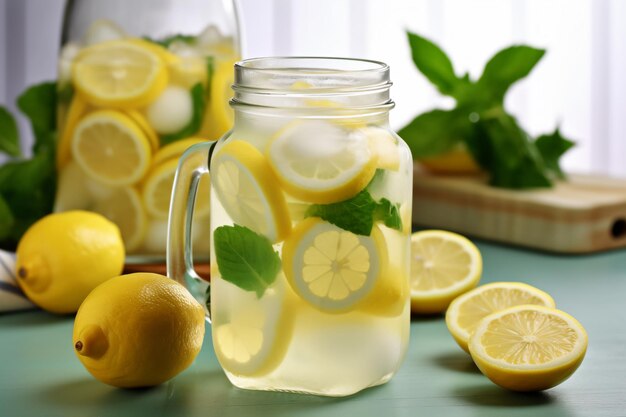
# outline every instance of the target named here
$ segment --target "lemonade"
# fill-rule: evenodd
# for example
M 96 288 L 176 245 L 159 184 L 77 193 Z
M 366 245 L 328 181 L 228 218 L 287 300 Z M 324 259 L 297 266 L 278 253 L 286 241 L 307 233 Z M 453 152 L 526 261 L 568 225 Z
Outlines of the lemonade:
M 231 93 L 233 63 L 239 58 L 233 38 L 222 36 L 215 26 L 210 26 L 196 36 L 176 34 L 158 39 L 132 37 L 110 20 L 96 20 L 86 31 L 82 41 L 68 43 L 62 48 L 59 65 L 58 113 L 60 130 L 57 152 L 57 166 L 59 174 L 55 211 L 79 209 L 99 212 L 119 225 L 128 253 L 165 255 L 166 227 L 170 196 L 178 159 L 187 147 L 200 141 L 216 140 L 232 126 L 233 115 L 228 103 Z M 209 212 L 208 208 L 209 178 L 202 182 L 196 216 L 197 251 L 208 257 Z
M 214 350 L 229 379 L 238 387 L 343 396 L 386 382 L 397 372 L 407 349 L 410 316 L 409 269 L 412 162 L 408 147 L 388 128 L 388 110 L 393 106 L 388 97 L 388 66 L 368 61 L 294 58 L 285 63 L 270 58 L 239 62 L 235 100 L 236 123 L 232 131 L 216 145 L 211 154 L 211 273 L 210 306 Z M 179 247 L 180 218 L 175 211 L 170 219 L 172 253 L 185 250 Z M 168 258 L 169 275 L 195 286 L 178 273 L 178 258 Z M 188 177 L 185 159 L 192 160 L 197 150 L 191 149 L 184 157 L 180 178 Z M 179 181 L 174 198 L 186 201 L 184 180 Z M 333 69 L 337 64 L 364 67 L 360 72 L 341 67 Z M 355 94 L 360 87 L 370 93 Z

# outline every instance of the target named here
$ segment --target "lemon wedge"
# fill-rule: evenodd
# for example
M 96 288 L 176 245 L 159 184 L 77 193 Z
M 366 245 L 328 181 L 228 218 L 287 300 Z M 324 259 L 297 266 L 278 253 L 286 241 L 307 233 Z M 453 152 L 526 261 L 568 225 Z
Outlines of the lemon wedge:
M 76 161 L 89 176 L 102 183 L 113 186 L 123 186 L 135 184 L 144 176 L 150 165 L 151 147 L 149 140 L 135 122 L 126 115 L 120 112 L 111 110 L 99 110 L 89 114 L 78 123 L 74 131 L 71 145 L 72 155 Z
M 102 215 L 110 220 L 119 227 L 127 252 L 132 252 L 139 248 L 143 242 L 147 225 L 147 218 L 141 203 L 141 198 L 138 192 L 132 187 L 122 187 L 118 188 L 111 188 L 107 196 L 95 202 L 91 210 Z
M 368 184 L 374 175 L 377 161 L 370 150 L 368 141 L 363 137 L 351 135 L 338 125 L 322 121 L 298 121 L 290 124 L 279 132 L 269 143 L 267 152 L 270 163 L 284 189 L 292 195 L 302 200 L 317 203 L 326 204 L 345 200 L 354 196 Z
M 479 324 L 470 338 L 469 349 L 473 359 L 481 371 L 495 383 L 507 389 L 518 391 L 537 391 L 552 388 L 571 376 L 581 363 L 585 355 L 588 342 L 587 333 L 581 324 L 567 313 L 551 308 L 534 305 L 522 305 L 503 310 L 485 317 Z
M 432 314 L 445 311 L 451 301 L 459 295 L 475 287 L 479 281 L 482 273 L 482 258 L 478 249 L 471 241 L 458 234 L 440 230 L 428 230 L 414 233 L 411 237 L 411 301 L 412 311 L 417 313 Z
M 223 145 L 212 159 L 211 171 L 213 179 L 213 184 L 220 202 L 235 223 L 246 227 L 267 237 L 270 241 L 275 242 L 281 241 L 288 235 L 291 228 L 291 223 L 287 206 L 283 195 L 276 185 L 276 179 L 266 159 L 260 151 L 252 145 L 242 140 L 232 140 Z
M 86 97 L 90 103 L 100 106 L 121 107 L 128 108 L 144 106 L 156 98 L 166 86 L 168 81 L 168 75 L 165 63 L 160 55 L 150 47 L 136 41 L 120 40 L 115 40 L 97 44 L 86 48 L 78 54 L 73 64 L 72 75 L 76 89 Z
M 157 219 L 165 220 L 168 218 L 172 189 L 178 164 L 178 159 L 170 159 L 154 168 L 147 176 L 142 191 L 142 197 L 147 213 Z M 210 196 L 210 179 L 209 175 L 202 175 L 196 196 L 196 201 L 194 211 L 194 217 L 202 217 L 208 215 L 210 210 L 209 202 Z
M 468 352 L 468 340 L 480 321 L 489 314 L 500 311 L 513 306 L 530 304 L 551 307 L 555 306 L 554 300 L 547 293 L 529 285 L 517 282 L 497 282 L 480 286 L 456 298 L 450 305 L 446 313 L 446 324 L 450 332 L 461 348 Z
M 386 266 L 386 250 L 384 244 L 384 237 L 376 225 L 372 230 L 371 236 L 357 235 L 339 228 L 318 218 L 312 217 L 300 222 L 285 241 L 282 250 L 283 270 L 294 292 L 311 305 L 321 311 L 331 313 L 338 313 L 350 310 L 369 295 Z
M 265 291 L 263 297 L 259 298 L 253 292 L 245 292 L 218 277 L 212 283 L 212 292 L 223 300 L 238 300 L 232 303 L 217 303 L 213 305 L 213 342 L 219 362 L 226 371 L 238 376 L 260 376 L 270 372 L 280 365 L 290 344 L 293 332 L 293 316 L 292 307 L 294 296 L 283 280 L 279 280 Z

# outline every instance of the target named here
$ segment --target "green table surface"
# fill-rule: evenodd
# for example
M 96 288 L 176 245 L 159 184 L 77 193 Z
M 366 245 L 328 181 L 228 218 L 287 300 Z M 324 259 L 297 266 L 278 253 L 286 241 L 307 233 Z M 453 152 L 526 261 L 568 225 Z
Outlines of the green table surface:
M 578 257 L 550 255 L 478 242 L 484 258 L 483 283 L 495 281 L 523 281 L 539 287 L 553 295 L 558 307 L 576 316 L 589 332 L 589 346 L 586 358 L 577 372 L 562 385 L 542 393 L 520 394 L 508 392 L 494 385 L 476 369 L 468 355 L 461 351 L 448 333 L 442 317 L 413 318 L 409 350 L 402 368 L 390 382 L 346 398 L 332 398 L 273 392 L 246 391 L 233 387 L 223 374 L 216 359 L 208 330 L 202 351 L 192 366 L 173 380 L 156 388 L 140 390 L 121 390 L 104 385 L 91 377 L 74 356 L 71 340 L 72 317 L 57 317 L 38 311 L 0 315 L 0 417 L 35 416 L 219 416 L 384 416 L 508 416 L 558 417 L 573 416 L 626 416 L 626 250 Z

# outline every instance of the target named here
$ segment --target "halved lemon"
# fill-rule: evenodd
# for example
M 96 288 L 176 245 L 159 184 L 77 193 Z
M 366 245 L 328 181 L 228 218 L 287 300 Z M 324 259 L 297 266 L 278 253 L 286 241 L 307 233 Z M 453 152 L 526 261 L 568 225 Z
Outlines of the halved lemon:
M 529 285 L 518 282 L 497 282 L 480 286 L 456 298 L 450 305 L 446 313 L 446 324 L 448 329 L 461 348 L 468 352 L 468 340 L 480 321 L 488 315 L 514 306 L 527 304 L 554 307 L 555 303 L 551 296 L 541 290 Z
M 365 188 L 373 177 L 376 169 L 377 159 L 371 152 L 367 138 L 351 135 L 340 126 L 328 122 L 312 120 L 294 122 L 278 132 L 275 138 L 270 141 L 267 152 L 270 163 L 284 189 L 292 195 L 304 201 L 326 204 L 349 199 Z
M 282 250 L 283 270 L 294 292 L 311 305 L 321 311 L 331 313 L 339 313 L 349 311 L 369 295 L 387 264 L 384 237 L 376 225 L 372 230 L 371 236 L 362 236 L 351 233 L 318 218 L 307 218 L 296 226 L 289 237 L 284 242 Z
M 551 388 L 559 384 L 571 376 L 581 363 L 585 355 L 588 342 L 587 333 L 581 324 L 571 316 L 563 311 L 536 305 L 522 305 L 491 314 L 482 320 L 470 338 L 469 347 L 472 358 L 483 374 L 497 384 L 504 388 L 516 391 L 537 391 Z
M 234 60 L 227 60 L 225 61 L 218 61 L 215 65 L 211 80 L 210 97 L 201 129 L 200 130 L 200 135 L 209 139 L 216 140 L 233 127 L 234 117 L 234 113 L 229 104 L 229 100 L 234 95 L 231 87 L 234 81 Z
M 173 184 L 178 164 L 178 159 L 170 159 L 151 170 L 143 184 L 142 191 L 142 197 L 146 211 L 152 216 L 157 219 L 166 220 L 168 217 Z M 210 179 L 209 175 L 203 175 L 200 180 L 196 197 L 196 201 L 194 211 L 194 217 L 198 216 L 200 217 L 208 215 L 210 210 L 209 200 L 210 196 Z
M 75 93 L 70 104 L 62 129 L 56 156 L 57 168 L 60 169 L 64 167 L 71 160 L 71 146 L 73 134 L 76 127 L 82 116 L 86 113 L 88 106 L 85 100 L 79 93 Z
M 86 173 L 94 179 L 111 186 L 123 186 L 135 184 L 144 176 L 150 165 L 151 155 L 151 145 L 145 134 L 133 120 L 121 112 L 110 110 L 99 110 L 89 114 L 78 123 L 74 131 L 71 144 L 72 156 Z
M 267 237 L 270 241 L 275 242 L 281 241 L 288 235 L 291 228 L 291 222 L 285 199 L 280 189 L 276 185 L 276 179 L 266 159 L 260 151 L 252 145 L 242 140 L 232 140 L 225 143 L 212 159 L 211 168 L 214 187 L 220 202 L 235 224 L 247 227 L 254 231 Z
M 100 106 L 121 107 L 128 108 L 144 106 L 157 97 L 166 86 L 168 81 L 168 75 L 165 63 L 161 56 L 151 48 L 135 41 L 123 40 L 116 40 L 102 43 L 85 48 L 79 53 L 74 62 L 72 72 L 75 87 L 87 98 L 90 103 Z
M 151 147 L 152 153 L 156 153 L 160 147 L 160 143 L 158 135 L 143 115 L 139 112 L 131 109 L 125 112 L 137 125 L 145 135 Z
M 205 139 L 197 138 L 188 138 L 173 142 L 163 147 L 155 154 L 154 154 L 152 162 L 153 166 L 159 165 L 170 159 L 177 159 L 190 147 L 196 144 L 207 141 Z
M 461 294 L 475 287 L 479 281 L 482 273 L 482 258 L 476 246 L 466 238 L 458 234 L 440 230 L 427 230 L 414 233 L 411 237 L 411 301 L 412 311 L 418 313 L 433 314 L 445 311 L 451 301 Z
M 101 214 L 116 224 L 120 229 L 126 250 L 129 253 L 134 251 L 142 245 L 146 230 L 147 224 L 147 218 L 144 211 L 139 194 L 133 187 L 121 187 L 119 188 L 111 188 L 109 194 L 104 198 L 96 201 L 91 211 Z
M 212 305 L 213 343 L 219 362 L 226 371 L 237 376 L 261 376 L 274 370 L 282 361 L 292 340 L 294 313 L 292 309 L 294 296 L 281 277 L 258 298 L 254 292 L 246 292 L 217 277 L 212 280 L 212 292 L 222 301 Z

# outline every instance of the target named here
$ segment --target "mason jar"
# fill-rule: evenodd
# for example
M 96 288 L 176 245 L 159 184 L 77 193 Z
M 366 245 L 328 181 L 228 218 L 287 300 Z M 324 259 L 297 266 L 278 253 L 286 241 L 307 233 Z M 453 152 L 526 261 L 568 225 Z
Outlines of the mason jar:
M 185 284 L 207 308 L 216 356 L 230 381 L 239 388 L 299 392 L 341 397 L 389 381 L 400 367 L 407 349 L 410 319 L 409 296 L 409 257 L 412 191 L 412 158 L 406 143 L 390 129 L 388 116 L 391 109 L 389 67 L 384 63 L 356 59 L 291 57 L 250 59 L 235 64 L 234 98 L 230 102 L 236 114 L 233 129 L 216 143 L 201 143 L 187 150 L 180 160 L 170 214 L 167 264 L 169 276 Z M 211 184 L 211 285 L 196 275 L 188 238 L 194 234 L 196 187 L 210 172 Z
M 149 255 L 149 259 L 164 261 L 169 203 L 178 158 L 189 146 L 206 141 L 214 141 L 231 128 L 234 115 L 227 103 L 232 94 L 233 65 L 240 57 L 238 16 L 234 0 L 68 0 L 65 8 L 58 71 L 58 101 L 59 135 L 57 151 L 58 185 L 54 211 L 81 209 L 101 213 L 119 226 L 128 255 Z M 207 178 L 198 190 L 202 197 L 196 207 L 198 225 L 193 240 L 196 253 L 208 260 L 209 183 Z

